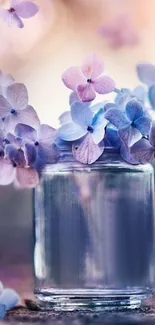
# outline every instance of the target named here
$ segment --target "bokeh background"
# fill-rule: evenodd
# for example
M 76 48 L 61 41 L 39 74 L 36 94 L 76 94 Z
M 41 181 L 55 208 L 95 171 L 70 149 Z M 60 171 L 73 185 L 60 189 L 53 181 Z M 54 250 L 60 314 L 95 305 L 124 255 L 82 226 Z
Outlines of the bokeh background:
M 34 17 L 26 21 L 24 29 L 9 28 L 4 22 L 0 20 L 0 69 L 7 73 L 11 73 L 17 81 L 25 83 L 28 89 L 31 105 L 35 107 L 42 121 L 56 127 L 58 124 L 57 120 L 61 112 L 68 109 L 68 100 L 69 90 L 65 88 L 61 80 L 61 74 L 69 65 L 79 65 L 84 57 L 92 51 L 102 56 L 105 63 L 106 72 L 116 81 L 117 87 L 128 87 L 132 89 L 139 83 L 136 73 L 136 63 L 140 61 L 147 61 L 155 63 L 155 0 L 36 0 L 40 8 L 39 13 Z M 33 287 L 33 269 L 32 265 L 33 249 L 33 229 L 32 192 L 27 190 L 15 190 L 12 186 L 0 188 L 0 278 L 6 286 L 11 286 L 24 296 L 30 295 Z M 111 26 L 116 19 L 120 21 L 119 28 L 120 32 L 130 33 L 129 28 L 125 27 L 119 18 L 124 15 L 128 17 L 131 23 L 132 31 L 139 40 L 133 45 L 127 44 L 113 48 L 109 44 L 109 40 L 99 34 L 100 27 L 106 25 Z M 0 0 L 0 7 L 7 7 L 9 2 L 4 0 Z

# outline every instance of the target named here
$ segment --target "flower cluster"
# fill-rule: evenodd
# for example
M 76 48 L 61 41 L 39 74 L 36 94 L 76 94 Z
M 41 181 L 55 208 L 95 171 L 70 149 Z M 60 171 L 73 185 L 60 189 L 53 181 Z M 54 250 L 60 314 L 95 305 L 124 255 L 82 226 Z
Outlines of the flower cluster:
M 57 130 L 48 125 L 41 124 L 37 114 L 33 107 L 29 105 L 27 89 L 23 84 L 18 83 L 9 75 L 5 75 L 0 71 L 0 181 L 0 185 L 6 185 L 13 182 L 19 186 L 32 188 L 37 185 L 43 168 L 47 164 L 56 163 L 59 158 L 60 152 L 66 148 L 72 148 L 72 152 L 75 159 L 81 163 L 86 164 L 92 164 L 101 156 L 107 147 L 116 148 L 120 150 L 120 154 L 125 161 L 132 164 L 137 164 L 150 162 L 154 158 L 155 148 L 155 122 L 152 121 L 147 104 L 147 97 L 152 105 L 152 110 L 155 109 L 155 66 L 148 64 L 142 63 L 137 66 L 137 72 L 140 80 L 149 87 L 138 86 L 133 90 L 124 88 L 120 89 L 116 88 L 114 80 L 108 76 L 102 75 L 103 71 L 103 61 L 94 54 L 87 57 L 81 67 L 72 67 L 66 70 L 62 76 L 62 80 L 65 85 L 72 90 L 69 100 L 70 109 L 62 114 L 59 118 L 60 126 Z M 116 95 L 113 102 L 104 101 L 94 104 L 93 101 L 96 97 L 96 93 L 104 95 L 112 92 Z
M 57 133 L 55 129 L 45 124 L 41 124 L 36 112 L 33 107 L 28 104 L 28 93 L 26 88 L 23 84 L 17 83 L 14 80 L 10 75 L 4 75 L 1 71 L 0 76 L 0 118 L 1 116 L 0 125 L 0 185 L 6 185 L 14 182 L 19 186 L 32 188 L 37 185 L 39 181 L 39 174 L 45 164 L 55 162 L 58 156 L 58 151 L 54 143 Z

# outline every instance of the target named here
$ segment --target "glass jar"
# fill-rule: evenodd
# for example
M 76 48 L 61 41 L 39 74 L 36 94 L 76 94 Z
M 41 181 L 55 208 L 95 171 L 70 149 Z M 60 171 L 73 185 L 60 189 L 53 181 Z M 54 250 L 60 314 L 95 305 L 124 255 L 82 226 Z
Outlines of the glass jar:
M 137 308 L 140 304 L 142 299 L 148 298 L 152 293 L 154 278 L 154 245 L 155 241 L 154 228 L 154 211 L 153 202 L 154 188 L 153 169 L 151 165 L 131 165 L 122 160 L 118 152 L 113 150 L 106 150 L 98 161 L 91 165 L 83 165 L 74 160 L 70 152 L 62 152 L 59 162 L 49 166 L 45 169 L 39 186 L 35 189 L 34 198 L 35 220 L 35 241 L 34 260 L 36 284 L 35 289 L 35 295 L 47 306 L 59 310 L 97 309 L 121 307 L 130 308 Z

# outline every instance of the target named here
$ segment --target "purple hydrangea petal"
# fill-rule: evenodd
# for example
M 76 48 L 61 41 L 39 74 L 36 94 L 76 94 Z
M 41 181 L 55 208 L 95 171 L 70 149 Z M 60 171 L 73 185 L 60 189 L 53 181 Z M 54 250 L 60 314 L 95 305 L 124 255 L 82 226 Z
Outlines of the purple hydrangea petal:
M 130 123 L 126 116 L 122 111 L 117 108 L 112 108 L 108 109 L 105 113 L 105 119 L 106 119 L 112 124 L 116 127 L 118 128 L 118 129 L 130 124 Z
M 17 181 L 22 187 L 27 188 L 33 188 L 39 184 L 39 176 L 37 172 L 34 168 L 22 168 L 18 167 L 20 168 L 16 168 L 16 175 Z
M 15 128 L 18 123 L 20 123 L 19 119 L 18 118 L 18 113 L 14 113 L 16 114 L 10 114 L 5 118 L 4 122 L 5 128 L 8 132 L 13 133 L 14 133 Z
M 2 293 L 0 295 L 0 304 L 4 304 L 6 309 L 6 311 L 7 311 L 15 307 L 17 304 L 20 298 L 18 294 L 14 290 L 6 288 L 7 289 L 3 289 Z
M 59 118 L 60 125 L 62 125 L 72 122 L 71 112 L 70 111 L 66 111 L 60 115 Z
M 135 159 L 131 153 L 131 148 L 127 147 L 126 145 L 122 143 L 120 149 L 120 154 L 123 159 L 127 162 L 131 164 L 132 164 L 136 165 L 140 163 Z
M 148 97 L 153 110 L 155 110 L 155 85 L 152 85 L 149 89 L 148 93 Z
M 149 138 L 150 143 L 154 148 L 155 146 L 155 122 L 153 119 L 152 124 L 150 131 Z
M 114 108 L 118 109 L 117 105 L 114 103 L 105 103 L 104 107 L 104 111 L 106 111 L 110 109 L 110 108 Z
M 19 110 L 25 109 L 28 105 L 28 93 L 26 88 L 24 84 L 19 83 L 15 83 L 11 85 L 7 88 L 6 95 L 7 95 L 7 99 L 12 108 L 18 111 Z
M 151 86 L 155 84 L 155 66 L 152 64 L 145 62 L 147 63 L 139 63 L 137 66 L 137 73 L 140 80 L 144 83 L 150 87 Z
M 86 82 L 86 80 L 80 68 L 78 67 L 71 67 L 67 69 L 62 75 L 62 80 L 63 82 L 68 88 L 74 90 L 72 91 L 76 91 L 79 84 L 82 84 Z
M 37 139 L 37 134 L 35 129 L 28 125 L 23 124 L 19 123 L 19 125 L 18 123 L 15 129 L 15 132 L 16 136 L 23 138 L 26 141 L 35 142 Z
M 141 132 L 137 129 L 133 127 L 130 125 L 128 126 L 126 126 L 118 130 L 118 133 L 120 137 L 123 142 L 127 147 L 131 147 L 131 146 L 142 138 L 142 136 Z
M 91 135 L 92 134 L 87 134 L 85 138 L 81 141 L 79 145 L 77 144 L 73 144 L 72 149 L 73 155 L 77 161 L 78 161 L 84 164 L 91 164 L 97 160 L 102 154 L 104 150 L 104 146 L 103 143 L 100 145 L 95 144 Z
M 55 139 L 57 134 L 57 130 L 50 126 L 46 124 L 41 124 L 38 130 L 37 131 L 38 137 L 38 141 L 47 144 L 52 144 L 52 141 L 53 143 Z
M 117 148 L 119 148 L 121 144 L 120 137 L 119 137 L 117 129 L 114 127 L 112 126 L 114 125 L 108 125 L 106 128 L 105 138 L 106 140 L 107 146 L 111 146 Z
M 9 144 L 7 146 L 6 144 L 5 151 L 5 156 L 8 158 L 14 163 L 19 166 L 23 166 L 23 168 L 26 164 L 25 156 L 23 150 L 21 149 L 17 149 L 15 145 Z
M 0 117 L 6 117 L 9 113 L 11 109 L 11 107 L 7 100 L 1 95 L 0 96 Z
M 83 84 L 81 84 L 77 87 L 77 91 L 80 98 L 82 102 L 89 102 L 95 99 L 96 95 L 96 94 L 92 85 L 93 84 L 87 83 Z
M 14 180 L 15 178 L 16 170 L 10 162 L 10 161 L 7 160 L 3 158 L 1 158 L 0 161 L 0 185 L 7 185 L 11 184 Z
M 134 121 L 138 119 L 143 116 L 143 107 L 140 102 L 137 101 L 133 99 L 134 100 L 129 101 L 126 106 L 126 111 L 127 117 L 131 120 L 129 121 Z
M 151 118 L 147 117 L 143 117 L 145 116 L 142 117 L 138 119 L 134 122 L 134 126 L 140 131 L 143 136 L 147 136 L 149 134 L 151 123 Z
M 81 101 L 80 100 L 80 99 L 76 91 L 75 91 L 71 92 L 71 93 L 69 97 L 69 102 L 70 106 L 75 102 Z
M 58 129 L 58 135 L 60 138 L 61 139 L 67 141 L 74 141 L 81 138 L 85 135 L 86 135 L 87 131 L 85 128 L 85 130 L 81 127 L 78 125 L 74 123 L 70 123 L 66 124 L 62 126 Z
M 93 113 L 92 112 L 88 106 L 84 104 L 79 102 L 76 102 L 72 104 L 71 109 L 71 116 L 73 121 L 77 124 L 81 126 L 82 128 L 87 129 L 88 126 L 92 124 L 93 117 Z
M 115 83 L 113 79 L 107 76 L 102 76 L 98 78 L 94 81 L 93 86 L 95 90 L 98 94 L 107 94 L 112 92 L 113 90 L 114 92 L 115 87 Z
M 26 143 L 25 146 L 25 152 L 27 160 L 27 164 L 31 167 L 34 166 L 35 163 L 37 158 L 37 150 L 35 145 L 30 143 Z
M 40 121 L 37 114 L 35 110 L 32 106 L 28 105 L 27 108 L 26 108 L 22 110 L 18 111 L 18 123 L 21 123 L 29 125 L 36 129 L 40 126 Z
M 0 18 L 3 19 L 4 22 L 10 27 L 14 27 L 23 28 L 24 26 L 23 22 L 22 21 L 15 12 L 10 12 L 9 10 L 1 9 L 0 12 Z
M 14 8 L 16 12 L 16 14 L 22 18 L 29 18 L 34 16 L 39 11 L 39 7 L 36 4 L 29 1 L 22 1 L 21 3 L 17 4 L 16 5 Z
M 131 153 L 136 160 L 143 164 L 147 163 L 148 162 L 152 161 L 152 160 L 154 156 L 155 148 L 153 148 L 151 144 L 150 144 L 148 140 L 143 138 L 144 139 L 142 139 L 133 145 L 131 149 Z
M 85 59 L 82 65 L 82 71 L 86 79 L 93 79 L 93 80 L 97 78 L 103 73 L 104 69 L 104 64 L 102 59 L 94 53 L 90 53 Z
M 58 149 L 55 144 L 49 144 L 41 143 L 40 141 L 40 143 L 37 149 L 38 149 L 38 153 L 39 159 L 40 157 L 45 164 L 55 163 L 57 160 L 59 156 L 59 152 Z

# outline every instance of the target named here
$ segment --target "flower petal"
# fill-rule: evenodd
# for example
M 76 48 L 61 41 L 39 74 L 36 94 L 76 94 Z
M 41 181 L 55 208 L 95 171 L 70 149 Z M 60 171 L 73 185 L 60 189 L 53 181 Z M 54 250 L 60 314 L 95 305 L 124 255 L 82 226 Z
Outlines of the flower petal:
M 27 125 L 20 123 L 16 125 L 15 132 L 16 136 L 23 138 L 26 141 L 35 142 L 37 139 L 37 134 L 35 129 L 28 125 Z
M 107 94 L 111 92 L 115 89 L 115 82 L 109 77 L 107 76 L 103 76 L 98 78 L 94 81 L 93 86 L 96 92 L 100 94 Z
M 155 84 L 155 65 L 148 63 L 139 63 L 137 66 L 137 72 L 138 76 L 141 81 L 149 86 L 149 87 Z
M 81 101 L 85 102 L 89 102 L 95 99 L 96 95 L 94 90 L 92 84 L 88 84 L 89 83 L 85 84 L 81 84 L 77 87 L 77 91 L 79 96 L 81 100 Z
M 129 101 L 126 106 L 126 111 L 127 117 L 131 120 L 129 121 L 134 121 L 138 119 L 143 116 L 143 107 L 140 102 L 137 101 L 133 99 L 134 100 Z
M 0 320 L 1 320 L 5 317 L 6 311 L 5 305 L 4 304 L 0 304 Z
M 7 99 L 13 109 L 17 110 L 21 110 L 26 108 L 28 105 L 28 93 L 26 88 L 24 84 L 19 83 L 15 83 L 11 85 L 7 88 L 6 94 L 7 98 Z
M 87 132 L 87 130 L 85 130 L 81 127 L 78 125 L 74 123 L 70 123 L 66 124 L 62 126 L 58 129 L 58 134 L 60 138 L 61 139 L 67 141 L 74 141 L 83 137 Z
M 29 125 L 36 129 L 40 126 L 40 121 L 38 116 L 35 110 L 32 106 L 28 105 L 27 108 L 26 108 L 22 110 L 18 111 L 18 123 L 21 123 Z
M 57 133 L 57 130 L 50 126 L 46 124 L 41 124 L 37 132 L 38 134 L 38 141 L 46 144 L 50 144 L 51 145 L 54 141 L 56 137 Z
M 66 111 L 60 115 L 59 119 L 60 125 L 62 125 L 72 122 L 71 112 L 70 111 Z
M 104 138 L 105 132 L 105 125 L 101 125 L 96 127 L 91 135 L 93 139 L 93 141 L 95 144 L 99 144 Z
M 154 85 L 150 87 L 148 93 L 148 97 L 151 104 L 153 110 L 154 109 L 155 111 L 155 85 Z
M 143 136 L 147 136 L 149 133 L 151 125 L 151 118 L 143 116 L 144 117 L 142 117 L 138 119 L 134 122 L 134 126 L 140 131 Z
M 123 142 L 127 147 L 131 147 L 131 146 L 142 138 L 142 136 L 141 132 L 137 129 L 131 126 L 132 125 L 127 125 L 129 126 L 126 126 L 118 130 L 118 133 L 120 137 Z
M 14 168 L 10 162 L 3 158 L 1 158 L 0 161 L 0 185 L 8 185 L 12 183 L 15 177 L 16 172 L 16 168 Z
M 23 168 L 26 164 L 25 156 L 23 151 L 22 149 L 18 149 L 15 145 L 11 144 L 7 144 L 9 145 L 6 145 L 5 150 L 5 157 L 8 158 L 14 163 L 19 166 L 23 166 Z
M 78 92 L 73 91 L 73 93 L 72 91 L 69 97 L 69 104 L 71 105 L 75 102 L 81 101 L 80 100 L 80 99 L 77 93 Z
M 116 127 L 118 128 L 118 129 L 130 124 L 130 123 L 126 116 L 122 111 L 117 108 L 112 108 L 108 109 L 105 113 L 105 115 L 104 115 L 107 120 Z
M 155 150 L 151 145 L 148 140 L 143 138 L 144 139 L 142 139 L 133 145 L 131 149 L 131 153 L 136 160 L 143 164 L 147 163 L 148 162 L 152 161 L 152 160 L 154 156 L 154 152 Z
M 0 305 L 3 304 L 5 305 L 6 311 L 7 311 L 15 307 L 17 304 L 20 298 L 18 294 L 14 290 L 6 288 L 7 289 L 3 289 L 2 293 L 0 295 Z
M 39 157 L 44 163 L 45 164 L 55 163 L 57 160 L 59 156 L 59 152 L 55 144 L 51 143 L 52 144 L 48 144 L 40 142 L 40 143 L 37 149 L 38 149 L 38 155 Z
M 35 15 L 37 15 L 35 14 L 39 11 L 39 7 L 36 4 L 29 1 L 23 1 L 20 3 L 15 5 L 14 9 L 15 9 L 17 15 L 21 17 L 22 18 L 29 18 Z
M 92 135 L 94 142 L 94 143 L 98 144 L 99 143 L 103 140 L 105 133 L 105 128 L 108 123 L 108 119 L 107 121 L 104 117 L 104 110 L 101 108 L 95 115 L 93 119 L 92 125 L 94 130 L 93 131 Z
M 30 143 L 26 143 L 25 146 L 25 152 L 27 160 L 27 164 L 31 167 L 33 167 L 36 161 L 37 157 L 37 150 L 35 145 Z
M 0 96 L 0 117 L 2 117 L 2 118 L 7 116 L 11 109 L 11 107 L 7 100 L 1 95 Z
M 133 95 L 134 96 L 140 101 L 143 103 L 145 99 L 145 88 L 142 86 L 137 86 L 133 91 L 132 93 Z
M 100 145 L 95 144 L 91 135 L 92 134 L 88 134 L 82 141 L 79 145 L 77 144 L 73 144 L 72 149 L 73 155 L 75 159 L 84 164 L 91 164 L 97 160 L 102 154 L 104 150 L 104 146 L 103 143 Z
M 22 168 L 18 167 L 16 173 L 17 180 L 22 187 L 28 188 L 32 188 L 38 185 L 39 183 L 39 178 L 38 174 L 36 170 L 32 168 Z
M 62 80 L 65 85 L 66 86 L 70 89 L 74 90 L 75 91 L 76 91 L 79 84 L 82 84 L 86 82 L 86 80 L 82 73 L 80 68 L 78 67 L 71 67 L 65 71 L 62 75 Z
M 101 108 L 104 109 L 105 103 L 106 102 L 100 102 L 94 105 L 90 106 L 90 110 L 94 113 L 97 113 Z M 89 105 L 91 104 L 89 103 L 88 103 Z
M 150 143 L 154 148 L 155 146 L 155 122 L 153 119 L 152 124 L 150 131 L 149 138 Z
M 9 74 L 4 75 L 2 71 L 0 71 L 0 85 L 3 87 L 7 87 L 15 82 L 14 78 Z
M 104 69 L 104 64 L 102 59 L 95 54 L 94 53 L 89 55 L 88 55 L 84 61 L 81 68 L 84 75 L 87 79 L 93 79 L 93 80 L 100 76 L 103 73 Z
M 123 159 L 127 162 L 131 164 L 132 164 L 136 165 L 140 163 L 135 159 L 131 153 L 131 148 L 127 147 L 126 145 L 122 143 L 120 149 L 120 154 Z
M 117 148 L 119 148 L 121 144 L 120 137 L 119 137 L 117 129 L 112 125 L 109 124 L 106 128 L 105 138 L 107 143 L 107 146 L 111 146 Z
M 20 121 L 18 117 L 18 113 L 14 114 L 8 114 L 8 116 L 6 116 L 4 122 L 5 130 L 6 130 L 11 133 L 14 133 L 15 128 L 18 123 L 20 123 Z
M 3 19 L 6 24 L 10 27 L 14 27 L 23 28 L 24 26 L 23 22 L 22 21 L 17 15 L 15 12 L 11 12 L 11 14 L 8 10 L 2 9 L 0 11 L 0 18 Z
M 87 130 L 87 127 L 91 125 L 92 123 L 93 118 L 93 114 L 89 107 L 86 105 L 80 102 L 76 102 L 72 104 L 71 109 L 71 115 L 72 119 L 75 123 L 79 125 L 83 128 Z

